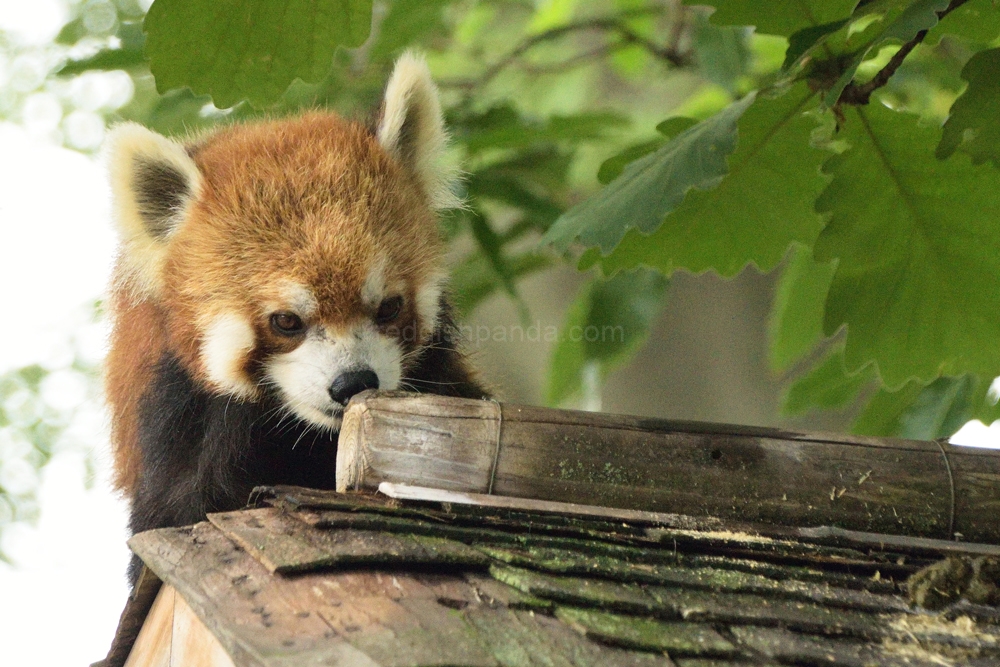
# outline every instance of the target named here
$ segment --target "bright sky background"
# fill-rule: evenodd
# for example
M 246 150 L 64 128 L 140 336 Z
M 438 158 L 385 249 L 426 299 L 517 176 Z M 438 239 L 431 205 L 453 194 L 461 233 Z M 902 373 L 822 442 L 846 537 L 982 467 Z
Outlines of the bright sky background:
M 36 362 L 55 367 L 63 365 L 70 351 L 66 340 L 71 332 L 82 333 L 90 357 L 101 355 L 105 332 L 86 326 L 82 309 L 104 290 L 114 251 L 114 239 L 109 222 L 109 195 L 102 167 L 93 159 L 33 137 L 20 126 L 0 122 L 0 296 L 5 304 L 5 326 L 0 329 L 0 371 Z M 0 661 L 5 667 L 83 665 L 104 658 L 128 593 L 124 574 L 128 559 L 125 505 L 113 495 L 107 481 L 108 461 L 105 415 L 92 408 L 76 420 L 76 440 L 99 449 L 99 474 L 92 489 L 85 489 L 84 453 L 80 447 L 57 455 L 43 473 L 41 492 L 41 517 L 37 526 L 16 525 L 4 533 L 3 546 L 18 567 L 0 566 Z M 0 0 L 0 28 L 16 33 L 26 43 L 50 41 L 65 20 L 65 4 L 57 0 Z M 63 387 L 64 400 L 73 401 L 80 393 Z
M 15 124 L 0 123 L 0 297 L 6 305 L 5 327 L 0 328 L 0 371 L 36 362 L 57 367 L 66 362 L 68 336 L 76 334 L 90 357 L 98 358 L 103 352 L 104 332 L 85 325 L 80 309 L 103 293 L 113 257 L 114 240 L 109 221 L 109 194 L 100 162 L 60 147 Z M 107 478 L 109 467 L 105 415 L 95 409 L 79 417 L 76 437 L 98 450 L 101 464 L 94 487 L 84 488 L 83 451 L 77 449 L 58 454 L 42 475 L 41 518 L 36 527 L 16 526 L 4 534 L 3 548 L 16 562 L 15 569 L 0 563 L 0 648 L 4 667 L 86 665 L 105 656 L 128 592 L 124 576 L 128 558 L 125 505 L 112 494 Z M 65 4 L 60 0 L 0 0 L 0 27 L 33 44 L 51 40 L 66 18 Z M 977 423 L 963 430 L 963 442 L 1000 445 L 1000 422 L 991 429 Z M 76 395 L 71 387 L 63 389 L 63 399 L 72 404 Z
M 108 461 L 105 416 L 97 412 L 81 417 L 89 432 L 79 434 L 82 441 L 99 448 L 99 475 L 93 488 L 85 490 L 83 453 L 79 450 L 58 454 L 44 471 L 41 490 L 41 520 L 36 527 L 17 525 L 3 534 L 3 548 L 19 566 L 15 570 L 0 563 L 0 633 L 4 665 L 82 665 L 100 659 L 105 654 L 127 594 L 124 572 L 128 560 L 125 505 L 114 497 L 107 482 Z M 66 338 L 82 326 L 81 309 L 104 290 L 114 249 L 108 214 L 108 195 L 102 168 L 81 154 L 33 141 L 22 128 L 0 122 L 0 278 L 8 325 L 0 329 L 0 371 L 34 362 L 60 367 L 68 353 Z M 98 355 L 104 343 L 102 331 L 88 342 Z

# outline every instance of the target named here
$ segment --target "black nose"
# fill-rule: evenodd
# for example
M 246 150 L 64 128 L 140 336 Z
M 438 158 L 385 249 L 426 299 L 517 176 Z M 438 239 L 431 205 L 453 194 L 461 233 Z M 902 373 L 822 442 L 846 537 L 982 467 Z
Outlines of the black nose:
M 328 390 L 330 397 L 336 402 L 345 406 L 352 396 L 367 389 L 376 389 L 380 386 L 378 376 L 370 368 L 345 372 L 334 380 Z

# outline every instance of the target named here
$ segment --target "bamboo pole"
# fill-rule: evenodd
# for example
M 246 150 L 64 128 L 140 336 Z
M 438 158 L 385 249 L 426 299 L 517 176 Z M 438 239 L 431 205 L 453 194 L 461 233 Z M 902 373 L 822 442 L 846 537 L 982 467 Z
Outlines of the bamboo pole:
M 1000 543 L 1000 452 L 952 446 L 945 443 L 822 434 L 804 434 L 773 429 L 673 421 L 562 410 L 399 392 L 365 392 L 352 400 L 344 416 L 337 458 L 337 490 L 375 489 L 382 481 L 458 491 L 791 526 L 836 526 L 844 529 L 922 537 Z

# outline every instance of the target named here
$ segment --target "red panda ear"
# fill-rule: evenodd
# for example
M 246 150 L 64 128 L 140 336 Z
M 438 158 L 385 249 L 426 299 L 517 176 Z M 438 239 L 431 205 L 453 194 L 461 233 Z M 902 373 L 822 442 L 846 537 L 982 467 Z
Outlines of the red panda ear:
M 183 219 L 188 205 L 198 194 L 201 184 L 201 173 L 182 145 L 134 123 L 127 123 L 117 127 L 110 135 L 106 144 L 113 196 L 113 210 L 123 250 L 122 257 L 134 288 L 143 293 L 155 293 L 158 288 L 160 272 L 169 238 Z
M 447 141 L 437 89 L 424 59 L 408 51 L 399 58 L 387 86 L 377 135 L 379 141 L 386 150 L 400 161 L 418 177 L 433 207 L 438 210 L 457 207 L 462 204 L 452 190 L 456 171 L 441 164 Z

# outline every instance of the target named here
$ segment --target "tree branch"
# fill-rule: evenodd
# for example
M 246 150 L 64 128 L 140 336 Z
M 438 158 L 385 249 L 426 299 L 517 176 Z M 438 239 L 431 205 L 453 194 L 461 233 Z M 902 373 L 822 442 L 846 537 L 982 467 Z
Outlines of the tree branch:
M 444 87 L 472 88 L 486 85 L 505 69 L 513 64 L 528 51 L 542 43 L 558 39 L 571 33 L 597 30 L 617 34 L 623 44 L 636 44 L 646 49 L 650 54 L 675 66 L 685 66 L 691 64 L 691 54 L 678 51 L 675 45 L 662 46 L 632 30 L 622 20 L 633 15 L 647 14 L 649 10 L 634 12 L 627 12 L 618 16 L 587 19 L 553 28 L 532 36 L 523 41 L 499 60 L 491 65 L 480 76 L 465 81 L 441 82 Z M 596 49 L 571 59 L 575 63 L 604 51 L 611 52 L 621 45 L 609 45 L 601 49 Z
M 901 65 L 910 52 L 926 38 L 929 31 L 925 29 L 917 33 L 914 38 L 904 44 L 882 69 L 869 81 L 863 84 L 859 84 L 852 82 L 844 88 L 836 104 L 863 105 L 868 104 L 872 93 L 876 90 L 886 85 L 888 81 Z M 939 21 L 952 11 L 964 4 L 968 0 L 952 0 L 946 8 L 936 14 Z

